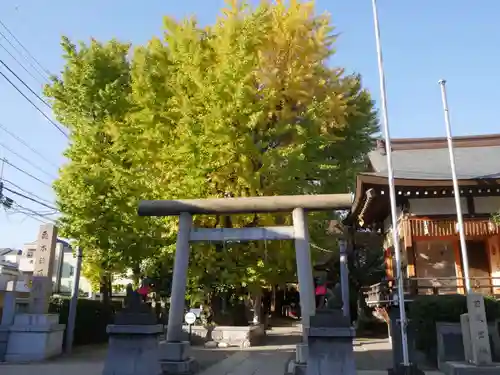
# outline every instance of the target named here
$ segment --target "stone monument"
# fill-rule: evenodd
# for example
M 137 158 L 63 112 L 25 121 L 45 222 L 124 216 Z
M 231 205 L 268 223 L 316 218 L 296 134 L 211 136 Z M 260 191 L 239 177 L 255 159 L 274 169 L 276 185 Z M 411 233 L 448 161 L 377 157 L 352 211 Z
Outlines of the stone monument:
M 61 354 L 65 325 L 59 323 L 59 314 L 49 314 L 49 299 L 52 293 L 52 280 L 55 250 L 57 238 L 57 227 L 52 224 L 45 224 L 40 226 L 36 249 L 34 256 L 34 269 L 31 283 L 29 313 L 25 314 L 16 314 L 12 325 L 9 330 L 8 343 L 5 358 L 5 362 L 20 362 L 39 361 Z
M 450 361 L 445 363 L 442 370 L 448 375 L 455 375 L 478 374 L 482 375 L 493 374 L 500 374 L 500 363 L 493 363 L 484 302 L 484 296 L 474 293 L 467 294 L 467 308 L 468 313 L 461 315 L 461 320 L 462 334 L 465 357 L 465 362 Z
M 132 289 L 132 285 L 127 285 L 127 293 L 125 301 L 125 308 L 115 315 L 115 324 L 108 325 L 107 330 L 109 337 L 109 345 L 102 375 L 160 375 L 162 371 L 160 366 L 159 357 L 158 339 L 163 331 L 163 326 L 157 323 L 155 314 L 151 311 L 150 307 L 143 302 L 142 298 L 137 292 Z

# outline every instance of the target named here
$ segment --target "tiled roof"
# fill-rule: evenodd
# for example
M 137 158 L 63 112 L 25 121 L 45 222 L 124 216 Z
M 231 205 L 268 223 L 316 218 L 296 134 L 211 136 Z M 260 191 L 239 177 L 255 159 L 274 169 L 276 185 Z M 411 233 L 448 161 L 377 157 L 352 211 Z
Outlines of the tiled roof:
M 444 180 L 451 179 L 451 171 L 448 150 L 444 142 L 443 147 L 404 149 L 393 148 L 392 154 L 394 177 L 402 179 L 437 180 Z M 469 147 L 462 146 L 454 148 L 455 160 L 458 179 L 475 179 L 500 178 L 500 145 L 473 146 Z M 374 170 L 372 174 L 380 176 L 387 176 L 387 167 L 386 156 L 379 148 L 369 153 L 369 159 Z

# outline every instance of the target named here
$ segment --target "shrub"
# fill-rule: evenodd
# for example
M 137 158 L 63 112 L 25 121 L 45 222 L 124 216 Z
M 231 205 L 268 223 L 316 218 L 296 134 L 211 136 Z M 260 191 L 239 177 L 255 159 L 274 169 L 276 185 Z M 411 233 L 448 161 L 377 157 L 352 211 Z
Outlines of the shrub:
M 76 313 L 73 345 L 97 344 L 107 342 L 108 338 L 106 330 L 107 325 L 112 323 L 115 312 L 121 308 L 121 303 L 113 301 L 111 308 L 107 308 L 102 302 L 98 300 L 78 299 L 77 311 Z M 52 297 L 50 303 L 50 307 L 49 312 L 59 314 L 59 323 L 67 325 L 69 311 L 70 299 L 62 297 Z
M 418 297 L 409 305 L 408 316 L 415 331 L 415 340 L 416 348 L 425 352 L 431 359 L 436 360 L 435 356 L 437 351 L 436 322 L 446 322 L 459 323 L 461 314 L 467 313 L 467 308 L 466 297 L 463 295 L 439 295 L 437 296 L 422 296 Z M 491 298 L 485 297 L 485 304 L 487 320 L 490 321 L 500 318 L 500 301 Z

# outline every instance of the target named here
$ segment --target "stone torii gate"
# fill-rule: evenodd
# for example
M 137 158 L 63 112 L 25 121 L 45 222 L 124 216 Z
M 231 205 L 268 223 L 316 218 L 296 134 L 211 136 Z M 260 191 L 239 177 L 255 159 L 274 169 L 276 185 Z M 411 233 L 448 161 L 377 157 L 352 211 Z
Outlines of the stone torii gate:
M 309 323 L 309 317 L 315 314 L 315 299 L 307 220 L 307 211 L 328 211 L 350 209 L 353 197 L 349 194 L 329 194 L 326 195 L 276 196 L 236 198 L 140 201 L 138 212 L 140 216 L 179 216 L 179 223 L 173 273 L 171 300 L 167 331 L 167 350 L 173 354 L 179 352 L 178 358 L 171 358 L 173 362 L 179 362 L 179 366 L 186 368 L 181 364 L 187 360 L 183 357 L 182 329 L 190 248 L 190 241 L 218 241 L 287 240 L 294 240 L 295 244 L 298 280 L 300 287 L 302 323 L 303 327 L 307 327 Z M 218 215 L 270 213 L 292 212 L 293 226 L 254 227 L 250 228 L 193 228 L 192 223 L 192 214 Z

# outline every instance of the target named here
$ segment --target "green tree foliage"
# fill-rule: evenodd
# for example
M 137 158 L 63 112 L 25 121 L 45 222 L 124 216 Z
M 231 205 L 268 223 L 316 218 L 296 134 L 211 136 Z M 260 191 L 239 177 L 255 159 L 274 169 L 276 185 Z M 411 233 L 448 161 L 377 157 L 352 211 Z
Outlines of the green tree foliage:
M 495 224 L 500 226 L 500 211 L 497 212 L 492 215 L 492 220 Z
M 60 223 L 63 235 L 75 239 L 77 244 L 83 247 L 85 256 L 84 273 L 94 285 L 100 283 L 102 293 L 108 292 L 111 273 L 121 272 L 147 254 L 148 247 L 155 238 L 153 221 L 137 220 L 136 209 L 138 201 L 147 190 L 135 177 L 133 169 L 123 153 L 123 144 L 114 142 L 112 130 L 121 123 L 134 105 L 130 101 L 130 70 L 127 54 L 130 46 L 113 40 L 105 44 L 92 40 L 88 46 L 81 44 L 79 49 L 64 37 L 62 43 L 66 65 L 60 78 L 54 77 L 51 85 L 47 86 L 45 92 L 52 100 L 55 117 L 71 130 L 71 144 L 64 154 L 70 161 L 61 169 L 60 177 L 55 184 L 59 208 L 63 214 Z
M 67 154 L 69 161 L 56 185 L 65 233 L 84 242 L 95 254 L 95 262 L 111 269 L 133 265 L 137 255 L 149 257 L 147 250 L 162 246 L 158 225 L 163 225 L 163 239 L 167 244 L 175 230 L 175 221 L 138 218 L 135 213 L 138 198 L 173 199 L 202 197 L 233 197 L 296 194 L 341 193 L 349 189 L 377 130 L 377 118 L 370 95 L 362 86 L 360 76 L 345 74 L 342 68 L 332 66 L 335 37 L 328 15 L 315 15 L 313 2 L 262 1 L 256 8 L 231 0 L 213 25 L 203 28 L 193 19 L 178 21 L 166 17 L 164 36 L 135 49 L 128 60 L 129 46 L 115 41 L 103 44 L 94 41 L 77 49 L 68 40 L 64 41 L 66 68 L 46 91 L 53 100 L 56 116 L 72 131 L 72 142 Z M 224 289 L 228 285 L 240 284 L 256 287 L 295 279 L 295 255 L 289 242 L 201 244 L 193 247 L 189 285 Z M 241 227 L 290 224 L 290 215 L 240 215 L 229 217 L 196 217 L 194 225 L 208 227 Z M 311 233 L 313 240 L 325 247 L 325 219 L 333 214 L 311 214 Z M 172 246 L 162 249 L 162 257 L 171 258 Z

